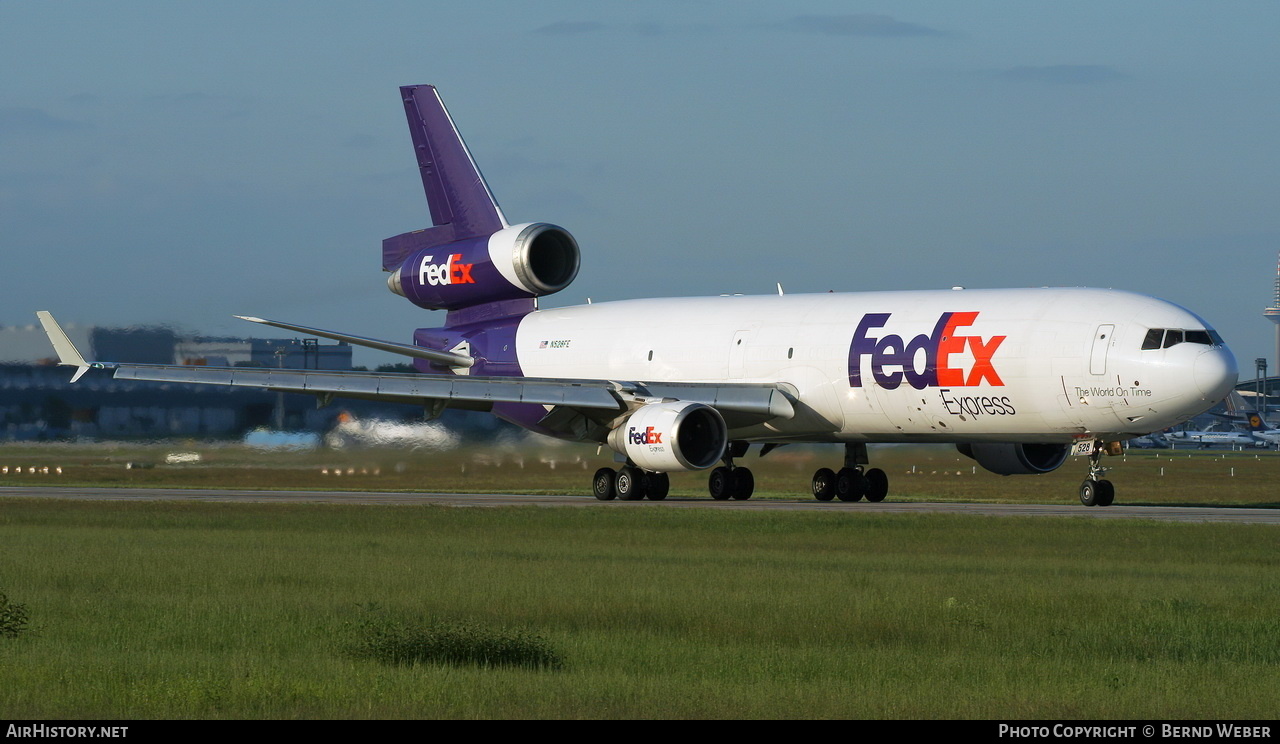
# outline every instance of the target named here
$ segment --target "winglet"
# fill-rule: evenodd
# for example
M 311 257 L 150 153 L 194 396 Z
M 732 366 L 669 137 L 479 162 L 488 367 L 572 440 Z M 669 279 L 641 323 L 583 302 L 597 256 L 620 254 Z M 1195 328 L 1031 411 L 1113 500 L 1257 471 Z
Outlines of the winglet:
M 39 311 L 36 313 L 59 358 L 59 364 L 66 366 L 75 366 L 77 369 L 70 381 L 75 383 L 92 366 L 83 357 L 51 314 L 47 311 Z

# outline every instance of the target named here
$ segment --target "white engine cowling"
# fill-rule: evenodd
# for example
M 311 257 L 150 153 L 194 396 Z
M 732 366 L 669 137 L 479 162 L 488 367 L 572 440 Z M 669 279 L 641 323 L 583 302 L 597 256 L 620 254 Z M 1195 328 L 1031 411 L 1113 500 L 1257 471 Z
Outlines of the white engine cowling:
M 615 451 L 625 455 L 638 466 L 646 470 L 660 472 L 700 470 L 714 466 L 721 459 L 728 444 L 726 424 L 717 410 L 703 403 L 675 401 L 648 404 L 638 409 L 608 435 L 608 444 Z
M 957 445 L 957 449 L 963 454 L 977 461 L 984 469 L 1001 475 L 1034 474 L 1046 473 L 1055 470 L 1064 463 L 1070 450 L 1070 445 L 1054 443 L 1048 444 L 1000 443 L 967 443 Z
M 574 238 L 564 229 L 547 223 L 525 223 L 506 228 L 489 237 L 488 251 L 493 264 L 508 282 L 534 296 L 542 296 L 560 291 L 572 282 L 579 270 L 580 250 Z

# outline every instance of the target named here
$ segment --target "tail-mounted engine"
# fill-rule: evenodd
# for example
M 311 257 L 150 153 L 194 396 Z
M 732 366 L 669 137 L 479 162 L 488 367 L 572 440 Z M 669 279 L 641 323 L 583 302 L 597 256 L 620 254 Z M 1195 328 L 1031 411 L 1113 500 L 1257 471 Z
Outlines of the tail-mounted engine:
M 398 243 L 397 250 L 406 257 L 388 279 L 388 288 L 421 307 L 450 310 L 487 303 L 549 295 L 567 287 L 578 274 L 580 257 L 578 245 L 570 233 L 560 227 L 545 223 L 528 223 L 504 228 L 487 237 L 480 237 L 434 245 L 430 229 L 388 239 Z
M 1038 474 L 1050 472 L 1061 466 L 1066 461 L 1071 445 L 1054 443 L 1038 444 L 1010 443 L 966 443 L 956 445 L 959 452 L 975 460 L 986 470 L 1001 475 Z
M 721 460 L 728 443 L 726 424 L 717 410 L 703 403 L 674 401 L 648 404 L 638 409 L 609 434 L 607 442 L 611 448 L 627 457 L 638 466 L 646 470 L 661 472 L 699 470 L 711 467 Z

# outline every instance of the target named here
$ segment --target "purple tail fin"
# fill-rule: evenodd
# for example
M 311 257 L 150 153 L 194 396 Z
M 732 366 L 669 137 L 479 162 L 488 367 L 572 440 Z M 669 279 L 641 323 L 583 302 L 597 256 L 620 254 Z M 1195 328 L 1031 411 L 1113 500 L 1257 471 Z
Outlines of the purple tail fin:
M 399 235 L 383 241 L 383 270 L 396 271 L 409 254 L 417 250 L 492 234 L 509 226 L 433 85 L 400 87 L 418 164 L 434 227 Z

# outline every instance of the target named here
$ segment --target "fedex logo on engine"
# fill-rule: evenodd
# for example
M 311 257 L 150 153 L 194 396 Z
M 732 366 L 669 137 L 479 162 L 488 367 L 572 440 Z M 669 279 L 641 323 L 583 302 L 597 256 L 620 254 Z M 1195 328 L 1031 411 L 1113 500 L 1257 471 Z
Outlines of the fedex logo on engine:
M 628 440 L 630 444 L 638 445 L 661 444 L 663 434 L 651 426 L 647 427 L 643 430 L 638 430 L 635 426 L 629 427 L 628 434 Z
M 420 285 L 427 285 L 442 286 L 456 284 L 476 283 L 470 274 L 474 264 L 466 264 L 459 262 L 463 254 L 451 254 L 444 264 L 432 264 L 433 256 L 429 255 L 422 256 L 418 272 Z
M 891 313 L 870 313 L 863 316 L 854 334 L 849 355 L 849 379 L 851 387 L 863 387 L 863 360 L 866 356 L 874 382 L 887 389 L 895 389 L 905 380 L 912 388 L 976 386 L 985 383 L 995 386 L 1004 385 L 992 363 L 992 357 L 1006 336 L 957 335 L 959 330 L 974 323 L 979 312 L 946 312 L 941 314 L 930 335 L 920 334 L 908 341 L 895 334 L 873 335 L 875 329 L 885 327 Z M 966 350 L 972 355 L 972 365 L 967 371 L 959 365 Z

